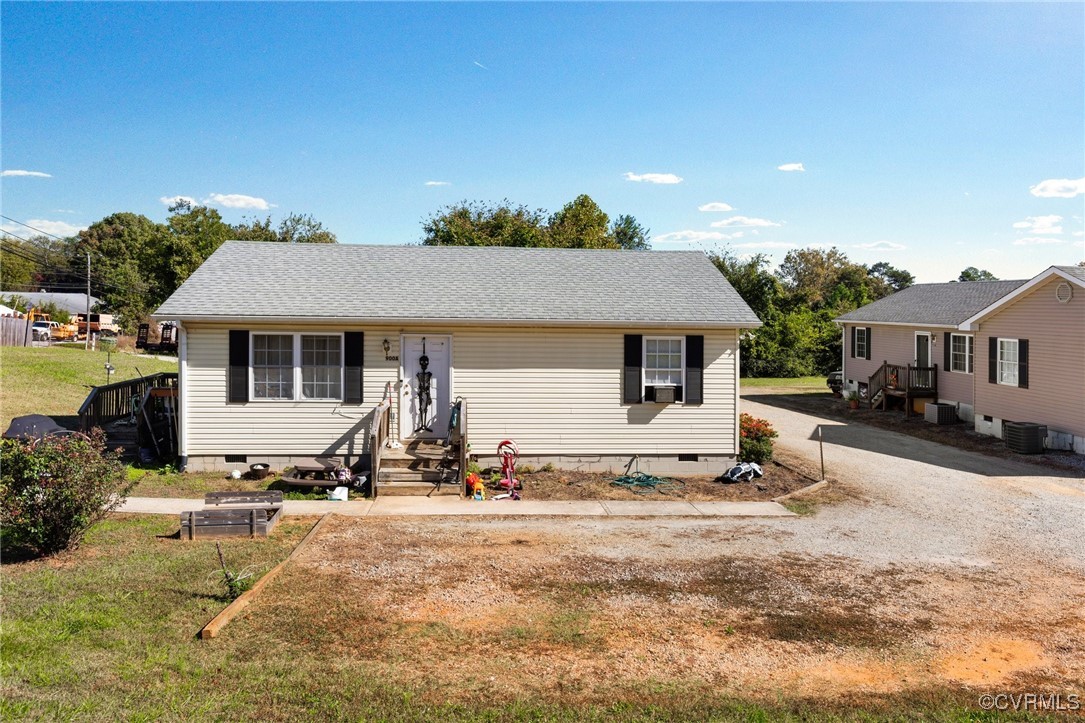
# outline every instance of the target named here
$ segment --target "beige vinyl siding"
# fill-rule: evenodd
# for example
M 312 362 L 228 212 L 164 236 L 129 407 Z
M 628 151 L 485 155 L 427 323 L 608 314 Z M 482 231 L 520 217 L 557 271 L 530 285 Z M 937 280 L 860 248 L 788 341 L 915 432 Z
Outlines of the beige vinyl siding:
M 951 372 L 944 366 L 944 334 L 950 330 L 945 328 L 866 324 L 846 324 L 845 329 L 844 379 L 865 383 L 886 362 L 903 365 L 915 363 L 915 336 L 917 332 L 929 332 L 933 343 L 931 347 L 931 363 L 938 366 L 938 392 L 940 400 L 971 405 L 973 398 L 973 374 L 961 372 Z M 851 358 L 852 326 L 871 329 L 870 342 L 871 360 Z M 974 356 L 974 369 L 979 370 L 979 358 Z
M 279 325 L 249 325 L 253 332 L 303 332 L 365 331 L 364 404 L 348 407 L 337 402 L 254 401 L 244 404 L 226 404 L 229 329 L 239 325 L 187 324 L 186 449 L 188 456 L 237 454 L 264 455 L 362 454 L 366 451 L 372 409 L 383 396 L 385 384 L 399 379 L 399 361 L 386 361 L 381 341 L 390 340 L 392 357 L 399 354 L 400 334 L 446 334 L 452 337 L 452 395 L 467 398 L 470 439 L 474 453 L 487 454 L 504 438 L 514 438 L 525 455 L 736 454 L 736 431 L 737 331 L 705 331 L 704 403 L 700 405 L 620 404 L 624 333 L 657 334 L 643 329 L 569 329 L 388 327 L 341 325 L 294 327 Z M 659 332 L 660 336 L 676 336 L 675 332 Z
M 1085 436 L 1085 289 L 1073 286 L 1073 299 L 1064 305 L 1055 299 L 1055 289 L 1064 279 L 1054 278 L 1013 301 L 991 316 L 980 321 L 980 329 L 976 336 L 976 414 L 1003 420 L 1047 424 L 1051 430 Z M 1028 340 L 1028 389 L 989 383 L 989 341 L 990 337 Z

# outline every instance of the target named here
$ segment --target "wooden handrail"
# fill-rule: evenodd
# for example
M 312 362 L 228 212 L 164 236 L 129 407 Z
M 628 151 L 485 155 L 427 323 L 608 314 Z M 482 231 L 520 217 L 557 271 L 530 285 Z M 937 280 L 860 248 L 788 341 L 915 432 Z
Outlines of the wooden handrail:
M 378 481 L 381 463 L 382 451 L 388 438 L 390 427 L 390 418 L 391 398 L 387 397 L 374 408 L 374 415 L 371 428 L 371 443 L 370 447 L 371 457 L 371 479 L 370 488 L 373 499 L 377 496 Z
M 160 372 L 146 376 L 95 387 L 90 392 L 78 411 L 83 432 L 88 432 L 94 427 L 99 427 L 120 418 L 133 415 L 138 409 L 148 390 L 155 387 L 176 388 L 178 381 L 178 372 Z

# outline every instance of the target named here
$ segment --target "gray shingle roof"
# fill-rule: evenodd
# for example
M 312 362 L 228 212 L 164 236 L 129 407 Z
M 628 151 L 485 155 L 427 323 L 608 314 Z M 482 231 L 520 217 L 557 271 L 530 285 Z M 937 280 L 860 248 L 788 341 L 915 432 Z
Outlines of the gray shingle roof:
M 919 284 L 907 288 L 838 317 L 835 321 L 848 322 L 883 323 L 947 326 L 956 326 L 1028 281 L 1026 280 L 984 281 Z
M 33 305 L 51 303 L 71 314 L 85 313 L 87 306 L 87 295 L 83 293 L 0 291 L 0 296 L 19 296 L 26 300 Z M 90 296 L 91 307 L 101 302 L 97 297 Z
M 1077 266 L 1055 266 L 1059 270 L 1085 282 L 1085 267 Z
M 287 244 L 231 241 L 222 245 L 154 314 L 161 319 L 282 319 L 419 320 L 476 321 L 486 323 L 634 323 L 713 327 L 760 326 L 755 314 L 703 253 L 695 251 L 628 251 L 514 248 Z

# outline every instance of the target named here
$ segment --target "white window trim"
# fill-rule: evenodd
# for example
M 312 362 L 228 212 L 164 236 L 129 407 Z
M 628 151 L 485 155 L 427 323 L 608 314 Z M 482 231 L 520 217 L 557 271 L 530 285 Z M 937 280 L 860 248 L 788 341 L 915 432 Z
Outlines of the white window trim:
M 681 380 L 680 385 L 683 391 L 683 398 L 680 402 L 684 403 L 685 399 L 686 377 L 686 340 L 684 336 L 648 336 L 646 335 L 642 337 L 641 382 L 641 393 L 642 399 L 645 397 L 648 386 L 646 382 L 647 376 L 647 340 L 666 341 L 679 341 L 681 350 L 681 360 L 680 364 Z
M 950 333 L 950 369 L 946 371 L 954 373 L 961 373 L 970 375 L 974 374 L 974 335 Z M 966 347 L 965 356 L 965 362 L 966 370 L 953 369 L 953 343 L 956 338 L 964 338 Z
M 859 359 L 866 359 L 869 341 L 866 327 L 855 327 L 853 350 L 853 357 Z M 860 345 L 860 334 L 862 337 L 862 352 L 859 351 Z
M 249 350 L 249 400 L 258 403 L 293 402 L 313 403 L 342 402 L 345 382 L 345 336 L 343 332 L 299 332 L 277 331 L 254 331 L 250 333 Z M 292 380 L 294 394 L 292 398 L 271 398 L 255 397 L 255 382 L 254 365 L 255 345 L 253 340 L 257 336 L 292 336 L 293 364 Z M 301 339 L 306 336 L 317 337 L 338 337 L 340 341 L 340 397 L 304 398 L 302 391 L 302 364 Z
M 1019 387 L 1019 376 L 1020 350 L 1019 339 L 1003 338 L 996 338 L 996 382 L 1001 385 Z M 1003 342 L 1012 342 L 1017 352 L 1017 361 L 1013 362 L 1013 381 L 1003 381 L 1003 363 L 1002 346 Z

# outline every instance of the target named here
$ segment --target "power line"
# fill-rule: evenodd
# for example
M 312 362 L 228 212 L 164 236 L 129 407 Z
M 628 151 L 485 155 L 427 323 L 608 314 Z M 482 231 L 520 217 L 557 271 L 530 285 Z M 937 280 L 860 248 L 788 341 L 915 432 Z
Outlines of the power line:
M 0 218 L 1 218 L 20 225 L 44 235 L 61 241 L 66 241 L 67 239 L 42 230 L 20 221 L 0 214 Z
M 8 244 L 0 245 L 0 249 L 4 252 L 31 262 L 55 274 L 59 274 L 78 279 L 85 283 L 87 279 L 86 275 L 73 271 L 69 268 L 63 267 L 50 262 L 46 258 L 33 256 L 33 252 L 26 249 L 21 249 Z M 108 287 L 120 291 L 128 291 L 129 287 L 107 279 L 100 274 L 98 278 L 91 277 L 91 284 L 97 284 L 100 289 Z M 0 232 L 26 243 L 31 243 L 27 239 L 0 228 Z

